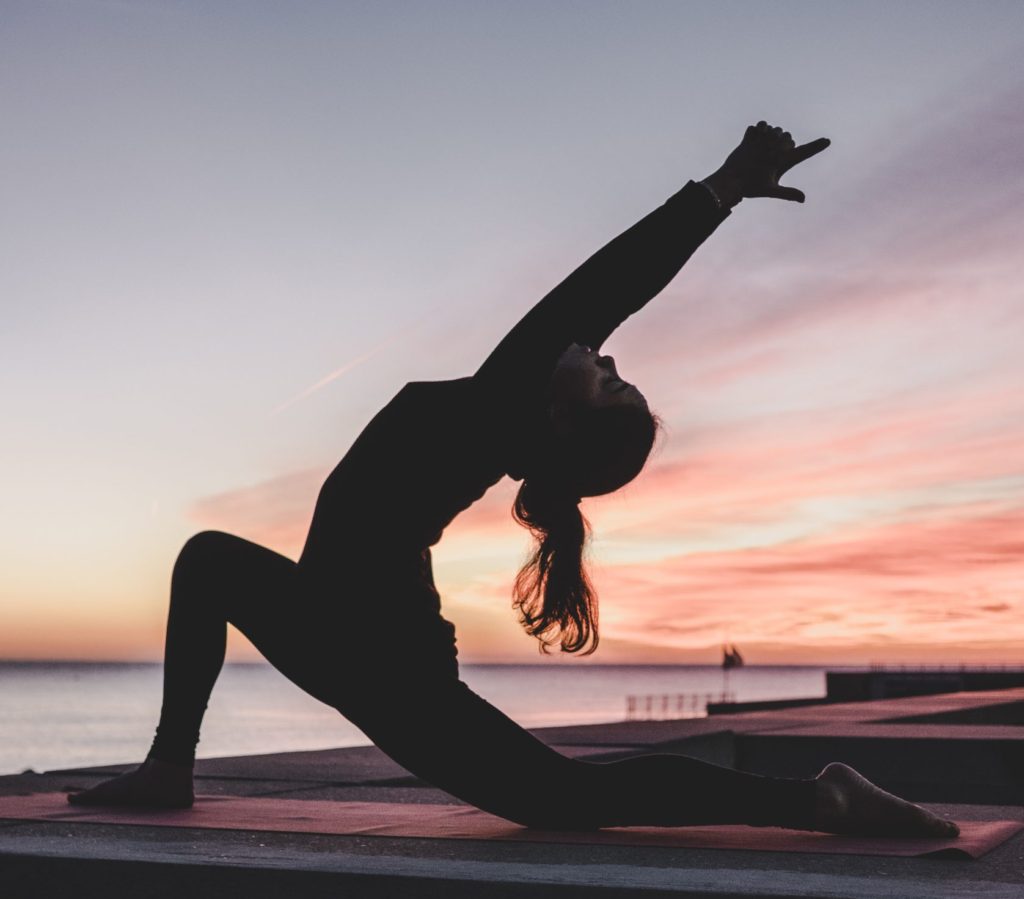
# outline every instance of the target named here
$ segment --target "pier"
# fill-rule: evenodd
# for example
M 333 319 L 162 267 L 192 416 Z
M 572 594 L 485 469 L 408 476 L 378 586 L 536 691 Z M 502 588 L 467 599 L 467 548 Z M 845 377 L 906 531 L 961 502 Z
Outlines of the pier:
M 705 714 L 710 706 L 716 705 L 734 704 L 736 700 L 735 693 L 731 691 L 722 692 L 627 695 L 625 720 L 662 720 L 676 718 L 694 717 Z
M 764 841 L 717 849 L 686 846 L 687 828 L 660 828 L 661 842 L 630 844 L 600 839 L 604 831 L 569 842 L 557 835 L 530 840 L 493 819 L 500 837 L 421 831 L 415 837 L 400 828 L 415 806 L 473 814 L 472 808 L 412 777 L 373 746 L 345 749 L 200 760 L 196 768 L 198 806 L 159 826 L 134 819 L 93 823 L 65 818 L 0 817 L 0 892 L 5 899 L 136 896 L 201 898 L 236 894 L 251 899 L 267 897 L 580 897 L 584 896 L 785 897 L 960 899 L 1019 899 L 1024 893 L 1024 834 L 1016 833 L 975 860 L 849 853 L 819 842 L 815 851 L 766 851 Z M 536 736 L 566 755 L 600 762 L 655 752 L 676 752 L 759 773 L 807 778 L 833 759 L 848 762 L 884 787 L 961 822 L 1024 822 L 1024 687 L 847 702 L 805 701 L 802 705 L 702 717 L 535 729 Z M 127 764 L 0 777 L 0 802 L 17 809 L 31 798 L 88 786 L 132 766 Z M 318 811 L 294 819 L 291 829 L 268 830 L 266 815 L 285 799 Z M 217 799 L 250 810 L 249 818 L 217 830 L 203 824 Z M 335 825 L 346 815 L 368 818 L 355 832 L 317 833 Z

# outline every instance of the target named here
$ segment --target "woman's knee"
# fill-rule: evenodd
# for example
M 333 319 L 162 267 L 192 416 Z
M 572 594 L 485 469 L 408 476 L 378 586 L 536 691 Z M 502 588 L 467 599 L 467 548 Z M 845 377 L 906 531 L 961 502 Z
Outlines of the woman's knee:
M 519 784 L 514 795 L 508 798 L 501 816 L 525 827 L 554 830 L 589 830 L 599 828 L 594 812 L 594 805 L 598 801 L 590 775 L 592 771 L 581 761 L 563 756 L 564 760 L 550 770 L 534 772 L 535 776 L 526 784 Z
M 172 590 L 183 591 L 193 595 L 198 591 L 206 593 L 212 589 L 224 586 L 225 579 L 229 579 L 230 559 L 237 553 L 239 544 L 243 542 L 239 538 L 224 532 L 208 530 L 197 533 L 187 540 L 178 554 L 172 574 Z
M 180 551 L 172 573 L 172 596 L 186 597 L 191 602 L 214 603 L 219 615 L 241 628 L 244 622 L 253 625 L 260 616 L 267 617 L 270 608 L 296 593 L 295 562 L 265 547 L 225 532 L 209 530 L 200 532 L 188 539 Z
M 182 547 L 181 553 L 184 554 L 216 552 L 229 545 L 239 543 L 241 538 L 223 531 L 213 530 L 203 530 L 191 536 Z
M 211 530 L 206 530 L 195 534 L 186 541 L 179 552 L 176 562 L 176 568 L 188 570 L 209 568 L 214 561 L 222 558 L 229 545 L 238 539 L 224 532 Z
M 546 830 L 595 830 L 601 828 L 592 815 L 581 810 L 567 807 L 563 802 L 555 808 L 549 800 L 529 807 L 513 809 L 510 813 L 496 813 L 523 827 Z

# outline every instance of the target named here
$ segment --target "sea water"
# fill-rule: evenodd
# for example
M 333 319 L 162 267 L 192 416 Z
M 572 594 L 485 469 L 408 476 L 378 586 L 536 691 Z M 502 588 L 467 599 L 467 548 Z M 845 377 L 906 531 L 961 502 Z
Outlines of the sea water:
M 149 747 L 160 708 L 162 673 L 161 664 L 0 662 L 0 774 L 141 761 Z M 546 665 L 460 665 L 461 678 L 474 690 L 526 728 L 619 721 L 627 717 L 627 696 L 671 695 L 670 714 L 676 714 L 676 696 L 686 696 L 682 715 L 700 714 L 704 697 L 721 694 L 727 686 L 738 701 L 824 696 L 825 668 L 748 666 L 725 673 L 716 666 L 629 666 L 561 663 Z M 216 685 L 203 726 L 199 757 L 240 755 L 370 744 L 365 735 L 336 711 L 310 697 L 265 663 L 227 663 Z

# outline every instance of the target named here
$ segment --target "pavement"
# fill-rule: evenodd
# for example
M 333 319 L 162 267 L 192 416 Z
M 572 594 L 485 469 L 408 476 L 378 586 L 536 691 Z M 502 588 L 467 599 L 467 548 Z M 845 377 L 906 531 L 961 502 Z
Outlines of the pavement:
M 0 896 L 6 899 L 25 897 L 200 897 L 233 895 L 261 897 L 561 897 L 590 896 L 766 897 L 1024 899 L 1024 834 L 1018 834 L 979 859 L 967 860 L 615 845 L 593 845 L 297 833 L 2 819 L 0 823 Z M 760 773 L 809 776 L 832 759 L 848 762 L 883 785 L 956 820 L 1024 820 L 1024 688 L 752 711 L 706 718 L 535 729 L 534 734 L 563 753 L 600 761 L 654 752 L 678 752 Z M 374 747 L 199 760 L 195 785 L 198 794 L 391 803 L 463 804 L 451 796 L 417 780 Z M 138 763 L 0 777 L 0 796 L 85 788 Z

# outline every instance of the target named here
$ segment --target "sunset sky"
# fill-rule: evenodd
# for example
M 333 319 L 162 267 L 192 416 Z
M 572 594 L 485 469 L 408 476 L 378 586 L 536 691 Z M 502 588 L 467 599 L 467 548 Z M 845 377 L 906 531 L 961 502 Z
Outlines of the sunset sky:
M 160 659 L 170 570 L 181 543 L 198 529 L 222 528 L 296 557 L 322 480 L 375 412 L 406 382 L 470 375 L 514 322 L 582 260 L 680 188 L 714 171 L 750 124 L 762 119 L 790 130 L 798 144 L 827 135 L 833 146 L 784 177 L 808 202 L 745 199 L 657 299 L 604 345 L 667 425 L 647 470 L 622 492 L 582 503 L 596 534 L 590 555 L 601 600 L 601 649 L 572 663 L 716 661 L 722 640 L 738 643 L 751 662 L 1024 662 L 1024 6 L 1019 1 L 896 3 L 318 3 L 5 0 L 0 6 L 2 325 L 0 336 L 4 438 L 0 443 L 0 658 Z M 434 552 L 435 576 L 464 661 L 543 662 L 511 610 L 511 582 L 531 542 L 509 515 L 515 484 L 507 478 L 453 523 Z M 233 634 L 231 658 L 256 658 L 255 650 Z

